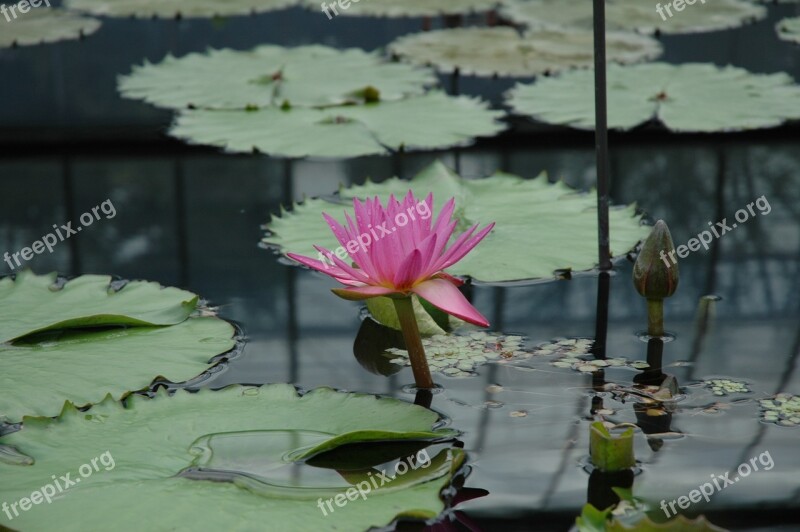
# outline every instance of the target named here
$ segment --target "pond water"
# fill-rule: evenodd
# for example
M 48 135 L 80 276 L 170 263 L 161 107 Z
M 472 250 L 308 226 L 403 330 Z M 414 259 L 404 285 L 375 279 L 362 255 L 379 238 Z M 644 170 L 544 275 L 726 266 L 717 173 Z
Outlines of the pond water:
M 287 45 L 314 43 L 372 49 L 420 27 L 420 20 L 327 19 L 318 13 L 294 10 L 227 21 L 108 21 L 95 37 L 77 42 L 0 52 L 3 75 L 0 99 L 1 250 L 17 250 L 46 233 L 54 223 L 70 219 L 110 198 L 118 214 L 30 262 L 35 272 L 106 273 L 187 288 L 206 297 L 224 318 L 238 322 L 247 342 L 242 354 L 208 378 L 207 386 L 291 382 L 304 389 L 325 386 L 415 400 L 405 389 L 414 382 L 409 368 L 388 377 L 367 373 L 352 354 L 361 319 L 359 305 L 332 297 L 330 279 L 286 265 L 259 244 L 268 216 L 296 199 L 334 192 L 339 185 L 411 175 L 438 159 L 472 179 L 500 169 L 532 179 L 542 171 L 583 191 L 595 183 L 593 136 L 533 128 L 457 150 L 333 161 L 283 161 L 267 157 L 223 155 L 212 149 L 188 147 L 161 137 L 171 115 L 116 95 L 114 78 L 145 58 L 158 61 L 169 50 L 178 55 L 212 46 L 245 49 L 264 41 Z M 612 197 L 615 203 L 636 203 L 650 218 L 667 220 L 677 246 L 762 196 L 769 207 L 682 261 L 679 291 L 665 303 L 666 328 L 675 338 L 664 345 L 664 372 L 676 378 L 682 396 L 659 428 L 669 436 L 649 439 L 637 433 L 635 495 L 655 502 L 670 501 L 756 457 L 769 455 L 774 464 L 718 492 L 702 510 L 715 524 L 739 530 L 800 530 L 800 429 L 759 421 L 759 399 L 779 392 L 800 393 L 800 169 L 799 130 L 784 128 L 766 133 L 723 136 L 675 135 L 649 130 L 611 137 Z M 588 420 L 597 409 L 614 422 L 640 422 L 643 409 L 630 389 L 639 370 L 610 366 L 600 376 L 552 366 L 552 357 L 534 356 L 522 362 L 485 364 L 471 377 L 433 376 L 443 388 L 430 405 L 460 431 L 471 469 L 465 486 L 489 492 L 459 507 L 479 530 L 566 530 L 602 480 L 587 473 Z M 493 330 L 523 335 L 529 347 L 567 338 L 595 338 L 602 309 L 608 312 L 606 356 L 646 360 L 647 345 L 639 336 L 646 327 L 645 303 L 632 286 L 630 260 L 622 260 L 610 278 L 608 301 L 598 303 L 598 275 L 581 273 L 568 280 L 509 286 L 474 285 L 471 300 L 491 321 Z M 666 60 L 727 62 L 758 72 L 789 71 L 800 81 L 800 55 L 772 36 L 773 23 L 796 8 L 775 5 L 768 20 L 737 30 L 663 39 Z M 498 101 L 511 82 L 464 78 L 459 91 Z M 715 378 L 745 382 L 749 392 L 717 396 L 700 381 Z

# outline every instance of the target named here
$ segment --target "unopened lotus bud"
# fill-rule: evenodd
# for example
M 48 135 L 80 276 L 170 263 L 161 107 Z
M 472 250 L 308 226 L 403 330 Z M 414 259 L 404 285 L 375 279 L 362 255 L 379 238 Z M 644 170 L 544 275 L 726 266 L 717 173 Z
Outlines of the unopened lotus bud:
M 633 281 L 637 290 L 641 295 L 649 300 L 660 300 L 672 296 L 678 286 L 679 274 L 678 265 L 675 259 L 675 248 L 667 225 L 663 220 L 659 220 L 644 243 L 633 268 Z

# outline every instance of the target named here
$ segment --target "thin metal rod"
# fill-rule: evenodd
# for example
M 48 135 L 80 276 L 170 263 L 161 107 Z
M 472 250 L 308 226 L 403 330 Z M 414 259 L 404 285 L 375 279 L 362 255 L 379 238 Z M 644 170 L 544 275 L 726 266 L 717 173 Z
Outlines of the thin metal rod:
M 596 146 L 597 172 L 599 269 L 605 271 L 612 269 L 610 249 L 609 222 L 609 167 L 608 144 L 607 115 L 606 45 L 605 38 L 605 0 L 593 0 L 594 14 L 594 41 L 595 75 Z

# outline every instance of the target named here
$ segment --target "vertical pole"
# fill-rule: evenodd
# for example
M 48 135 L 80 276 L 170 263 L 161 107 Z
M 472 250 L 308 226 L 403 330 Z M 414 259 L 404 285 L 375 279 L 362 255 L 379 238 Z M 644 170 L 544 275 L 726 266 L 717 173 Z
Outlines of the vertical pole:
M 607 112 L 606 51 L 605 32 L 605 0 L 593 0 L 594 32 L 595 83 L 596 145 L 598 216 L 599 269 L 606 272 L 612 268 L 611 262 L 609 228 L 609 175 Z

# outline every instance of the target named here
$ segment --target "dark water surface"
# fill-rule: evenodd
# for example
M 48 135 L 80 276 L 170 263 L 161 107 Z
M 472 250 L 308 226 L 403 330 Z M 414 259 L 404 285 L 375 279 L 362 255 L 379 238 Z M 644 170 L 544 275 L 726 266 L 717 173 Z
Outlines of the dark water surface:
M 318 12 L 290 11 L 227 21 L 107 21 L 97 35 L 82 42 L 0 51 L 0 140 L 0 251 L 15 251 L 109 198 L 118 212 L 29 263 L 36 272 L 99 273 L 152 280 L 193 290 L 220 308 L 221 316 L 239 322 L 248 340 L 243 354 L 211 379 L 209 384 L 291 382 L 305 389 L 322 386 L 415 399 L 401 388 L 414 381 L 408 369 L 388 378 L 367 373 L 353 357 L 353 343 L 360 324 L 358 305 L 333 297 L 329 278 L 280 264 L 273 253 L 257 246 L 269 214 L 299 198 L 333 192 L 340 185 L 399 175 L 409 177 L 437 158 L 469 177 L 481 177 L 500 169 L 531 178 L 543 171 L 583 191 L 594 184 L 593 137 L 558 131 L 509 135 L 462 150 L 343 161 L 284 161 L 261 157 L 223 155 L 209 149 L 185 147 L 161 136 L 171 115 L 116 96 L 114 78 L 145 58 L 225 46 L 244 49 L 262 42 L 295 45 L 310 43 L 375 48 L 420 27 L 420 21 L 329 20 Z M 770 207 L 681 262 L 680 289 L 665 305 L 666 327 L 677 338 L 664 346 L 664 372 L 674 376 L 685 394 L 668 424 L 675 436 L 658 442 L 636 435 L 636 454 L 641 467 L 633 492 L 651 501 L 672 500 L 766 452 L 775 466 L 752 474 L 713 496 L 710 506 L 693 505 L 691 511 L 708 513 L 718 525 L 747 530 L 800 530 L 800 429 L 758 422 L 758 399 L 780 391 L 800 394 L 797 361 L 800 349 L 800 137 L 796 128 L 765 134 L 721 136 L 672 136 L 648 131 L 612 137 L 612 196 L 616 203 L 637 203 L 651 218 L 667 220 L 677 246 L 762 196 Z M 466 485 L 490 492 L 462 507 L 485 530 L 567 530 L 587 498 L 588 421 L 598 378 L 551 366 L 546 358 L 534 358 L 520 365 L 488 364 L 470 378 L 433 377 L 446 389 L 431 404 L 461 431 L 472 469 Z M 514 287 L 475 286 L 473 303 L 491 320 L 493 330 L 526 335 L 530 346 L 563 337 L 595 337 L 598 276 L 591 274 L 549 283 Z M 769 20 L 736 31 L 664 39 L 667 60 L 728 62 L 759 72 L 789 71 L 800 79 L 800 53 L 771 35 L 775 20 L 797 8 L 776 5 Z M 632 287 L 630 261 L 619 262 L 610 284 L 607 355 L 644 360 L 647 346 L 637 335 L 646 325 L 645 304 Z M 719 398 L 694 383 L 713 376 L 746 381 L 753 392 Z M 597 395 L 615 422 L 637 422 L 633 404 L 602 392 Z M 511 82 L 465 79 L 460 90 L 497 100 Z M 605 381 L 629 385 L 637 371 L 614 367 L 605 372 Z M 697 304 L 706 295 L 719 296 L 702 328 Z

